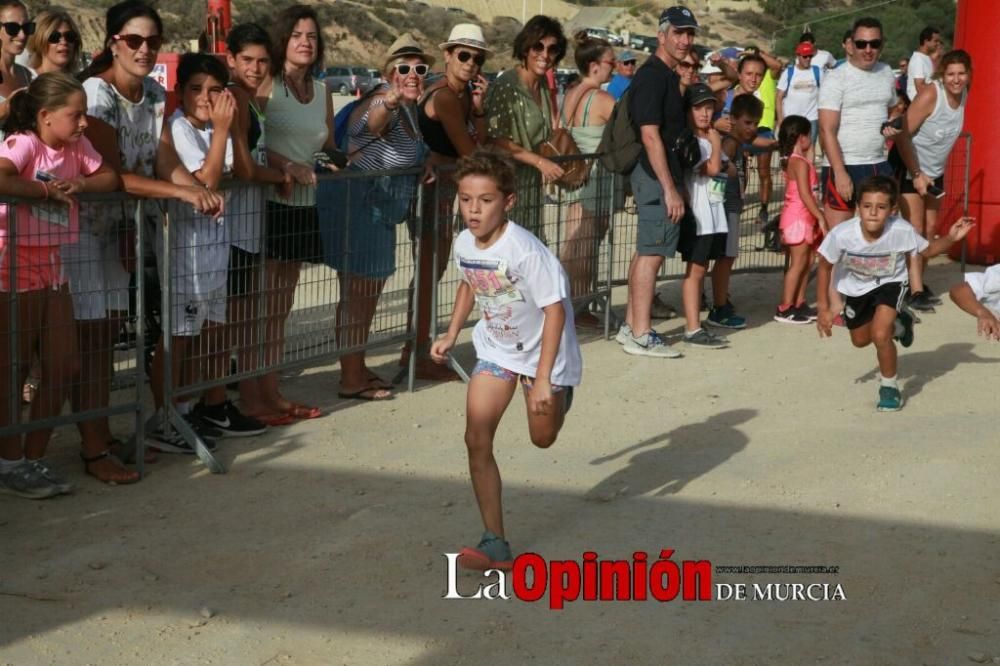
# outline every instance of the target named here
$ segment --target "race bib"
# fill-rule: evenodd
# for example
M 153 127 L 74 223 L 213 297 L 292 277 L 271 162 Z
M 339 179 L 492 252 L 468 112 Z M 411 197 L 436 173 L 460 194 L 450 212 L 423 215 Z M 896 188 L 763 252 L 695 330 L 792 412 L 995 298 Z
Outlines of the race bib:
M 724 175 L 719 175 L 712 177 L 712 178 L 709 184 L 709 201 L 712 203 L 720 203 L 724 202 L 725 196 L 725 192 L 728 178 Z
M 497 309 L 504 305 L 525 300 L 523 296 L 509 277 L 507 262 L 500 260 L 475 260 L 460 258 L 460 265 L 466 280 L 472 288 L 477 300 L 482 308 Z

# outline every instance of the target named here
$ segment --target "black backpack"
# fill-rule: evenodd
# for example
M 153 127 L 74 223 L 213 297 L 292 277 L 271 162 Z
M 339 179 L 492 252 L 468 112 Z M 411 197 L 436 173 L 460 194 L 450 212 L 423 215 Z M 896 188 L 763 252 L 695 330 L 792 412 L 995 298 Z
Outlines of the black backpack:
M 632 171 L 637 163 L 643 148 L 639 132 L 633 123 L 629 107 L 629 103 L 631 90 L 629 88 L 616 103 L 609 119 L 604 128 L 601 140 L 597 150 L 600 155 L 599 160 L 605 168 L 614 173 L 626 175 Z

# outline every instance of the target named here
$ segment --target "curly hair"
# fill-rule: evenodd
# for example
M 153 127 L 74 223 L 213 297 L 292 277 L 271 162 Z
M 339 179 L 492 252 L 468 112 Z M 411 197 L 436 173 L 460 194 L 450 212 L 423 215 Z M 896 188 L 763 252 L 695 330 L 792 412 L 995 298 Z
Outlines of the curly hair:
M 491 148 L 478 148 L 470 154 L 458 160 L 456 170 L 453 176 L 455 183 L 468 176 L 481 176 L 489 178 L 495 182 L 499 190 L 505 195 L 516 193 L 515 169 L 513 163 L 507 154 Z

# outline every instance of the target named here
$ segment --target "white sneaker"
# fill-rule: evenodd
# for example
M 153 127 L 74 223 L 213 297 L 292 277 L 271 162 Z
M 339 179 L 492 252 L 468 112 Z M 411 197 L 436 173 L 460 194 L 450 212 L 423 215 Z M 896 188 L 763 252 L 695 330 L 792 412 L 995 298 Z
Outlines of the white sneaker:
M 631 339 L 633 335 L 633 331 L 629 324 L 625 323 L 622 323 L 615 337 L 616 342 L 621 345 L 625 345 L 629 339 Z
M 673 348 L 662 339 L 656 331 L 650 329 L 647 333 L 640 337 L 630 336 L 624 345 L 623 350 L 627 353 L 633 355 L 654 357 L 657 358 L 679 358 L 684 355 Z

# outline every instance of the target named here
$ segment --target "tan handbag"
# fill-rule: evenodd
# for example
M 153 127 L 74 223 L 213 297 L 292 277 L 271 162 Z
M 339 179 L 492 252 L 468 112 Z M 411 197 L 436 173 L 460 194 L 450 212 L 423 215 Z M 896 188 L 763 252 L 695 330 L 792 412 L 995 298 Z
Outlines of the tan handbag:
M 559 127 L 559 116 L 557 111 L 554 107 L 552 112 L 553 128 L 548 139 L 537 146 L 535 152 L 547 159 L 562 156 L 577 156 L 581 154 L 578 146 L 573 138 L 569 128 Z M 557 164 L 564 169 L 564 174 L 553 182 L 557 185 L 570 190 L 579 188 L 586 182 L 590 169 L 590 160 L 578 160 L 558 161 Z M 584 89 L 577 101 L 570 116 L 570 128 L 575 120 L 575 115 L 581 101 L 586 93 Z

